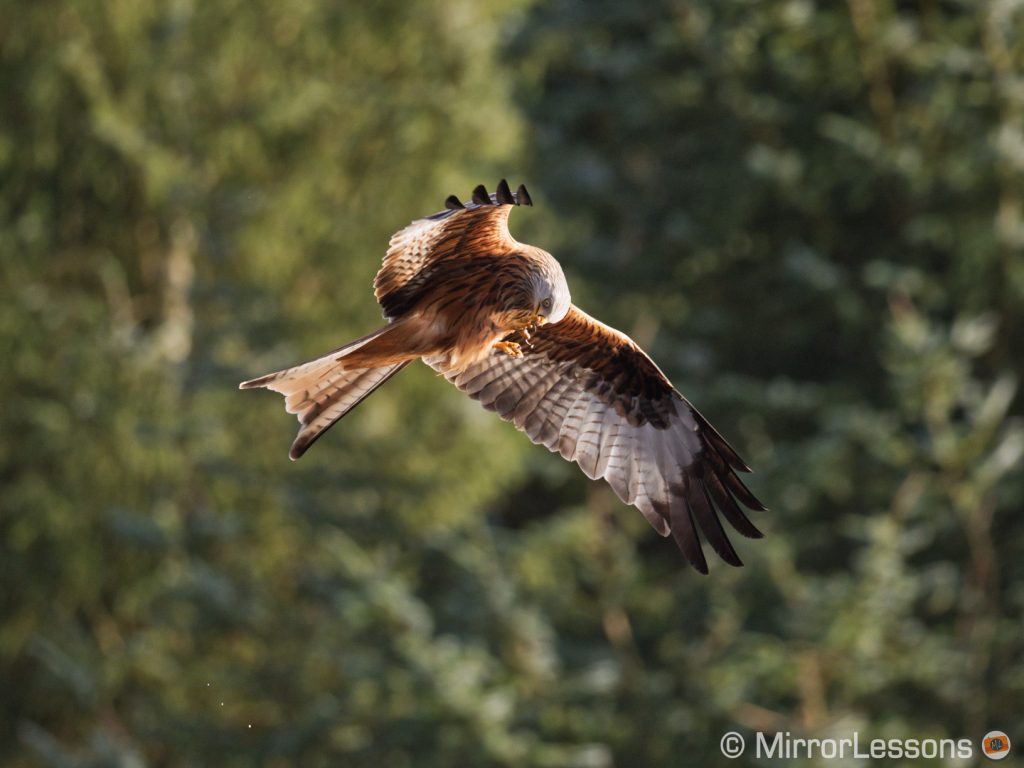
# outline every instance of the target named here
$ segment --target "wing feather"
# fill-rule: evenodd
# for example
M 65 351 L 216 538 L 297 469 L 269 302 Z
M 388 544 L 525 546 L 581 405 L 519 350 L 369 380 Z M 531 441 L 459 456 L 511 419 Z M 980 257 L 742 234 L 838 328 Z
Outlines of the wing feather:
M 735 473 L 750 470 L 726 441 L 674 387 L 659 369 L 632 340 L 573 307 L 562 322 L 539 328 L 520 360 L 497 351 L 465 369 L 452 368 L 447 357 L 427 358 L 426 362 L 445 375 L 450 382 L 547 448 L 578 464 L 587 477 L 604 479 L 625 503 L 635 505 L 660 535 L 672 536 L 690 563 L 702 574 L 708 571 L 697 530 L 723 560 L 733 565 L 742 564 L 722 524 L 719 514 L 742 535 L 755 538 L 762 536 L 741 508 L 766 509 Z
M 387 318 L 397 318 L 413 308 L 424 291 L 433 285 L 440 269 L 451 266 L 453 261 L 478 259 L 482 257 L 499 257 L 520 247 L 508 230 L 508 217 L 513 205 L 532 204 L 523 187 L 514 195 L 503 179 L 499 186 L 500 194 L 487 195 L 481 184 L 474 192 L 473 202 L 464 204 L 451 195 L 446 202 L 446 210 L 415 221 L 393 235 L 381 267 L 374 280 L 375 295 Z

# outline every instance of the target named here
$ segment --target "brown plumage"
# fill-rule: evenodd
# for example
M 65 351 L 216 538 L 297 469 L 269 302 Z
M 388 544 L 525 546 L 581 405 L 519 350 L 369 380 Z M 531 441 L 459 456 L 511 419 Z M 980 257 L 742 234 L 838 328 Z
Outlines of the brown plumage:
M 648 356 L 629 338 L 573 307 L 561 268 L 549 253 L 513 240 L 506 225 L 512 205 L 533 204 L 523 185 L 513 194 L 503 179 L 492 196 L 480 185 L 466 204 L 450 195 L 444 211 L 414 222 L 394 235 L 373 287 L 389 324 L 319 359 L 241 384 L 241 388 L 265 387 L 286 395 L 286 410 L 298 416 L 301 426 L 289 455 L 296 460 L 331 426 L 409 362 L 419 357 L 459 388 L 542 445 L 577 463 L 589 478 L 604 478 L 625 503 L 635 505 L 663 537 L 671 534 L 691 564 L 702 573 L 708 572 L 697 529 L 728 564 L 742 565 L 719 519 L 719 512 L 742 536 L 761 537 L 742 509 L 765 510 L 736 474 L 751 471 L 722 437 L 674 387 Z

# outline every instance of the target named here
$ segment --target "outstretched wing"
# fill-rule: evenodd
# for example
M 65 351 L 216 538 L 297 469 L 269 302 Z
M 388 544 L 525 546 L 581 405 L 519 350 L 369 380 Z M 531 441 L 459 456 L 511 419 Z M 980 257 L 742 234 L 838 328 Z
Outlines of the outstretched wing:
M 484 255 L 499 256 L 515 249 L 519 245 L 510 235 L 507 224 L 512 205 L 533 205 L 528 193 L 523 185 L 513 194 L 504 178 L 494 194 L 488 194 L 482 184 L 473 191 L 472 202 L 464 204 L 452 194 L 446 201 L 446 210 L 416 221 L 393 235 L 381 268 L 374 280 L 375 295 L 387 318 L 395 319 L 413 307 L 423 291 L 431 285 L 441 263 L 454 259 L 471 259 Z
M 742 565 L 720 522 L 718 512 L 742 535 L 758 539 L 762 535 L 747 517 L 739 503 L 753 510 L 766 509 L 735 474 L 750 471 L 728 443 L 674 387 L 648 356 L 627 336 L 597 321 L 574 306 L 560 323 L 541 327 L 532 338 L 532 346 L 523 345 L 524 358 L 513 358 L 497 350 L 484 360 L 463 370 L 451 369 L 443 356 L 425 360 L 463 391 L 516 426 L 534 441 L 577 463 L 590 479 L 604 478 L 625 503 L 637 506 L 654 528 L 663 536 L 671 534 L 691 564 L 702 573 L 709 571 L 697 534 L 698 527 L 716 552 L 730 565 Z

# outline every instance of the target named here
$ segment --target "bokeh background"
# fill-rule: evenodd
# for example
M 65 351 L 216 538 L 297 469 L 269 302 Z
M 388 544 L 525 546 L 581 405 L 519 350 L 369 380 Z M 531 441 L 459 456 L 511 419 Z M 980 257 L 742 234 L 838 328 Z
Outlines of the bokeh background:
M 1024 747 L 1024 401 L 1024 4 L 1017 0 L 686 1 L 461 0 L 356 2 L 238 0 L 9 0 L 0 9 L 0 764 L 14 766 L 717 766 L 721 733 L 784 730 L 803 737 L 973 738 L 999 727 Z M 773 509 L 754 518 L 768 538 L 736 541 L 746 568 L 715 563 L 706 579 L 607 490 L 479 408 L 421 365 L 403 372 L 294 464 L 286 456 L 296 425 L 276 394 L 237 391 L 238 381 L 317 355 L 380 324 L 369 285 L 392 231 L 499 177 L 528 184 L 537 207 L 514 212 L 512 232 L 557 254 L 581 306 L 634 336 L 758 471 L 749 484 Z

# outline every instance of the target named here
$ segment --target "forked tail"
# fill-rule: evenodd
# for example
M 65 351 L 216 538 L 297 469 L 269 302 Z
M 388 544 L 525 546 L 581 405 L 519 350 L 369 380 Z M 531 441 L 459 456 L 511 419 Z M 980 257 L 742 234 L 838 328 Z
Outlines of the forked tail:
M 386 333 L 392 326 L 387 326 L 323 357 L 240 384 L 240 390 L 263 387 L 280 393 L 286 397 L 285 405 L 287 412 L 296 414 L 301 426 L 288 454 L 292 460 L 298 459 L 325 431 L 349 412 L 408 363 L 408 359 L 378 367 L 366 368 L 351 368 L 345 357 Z

